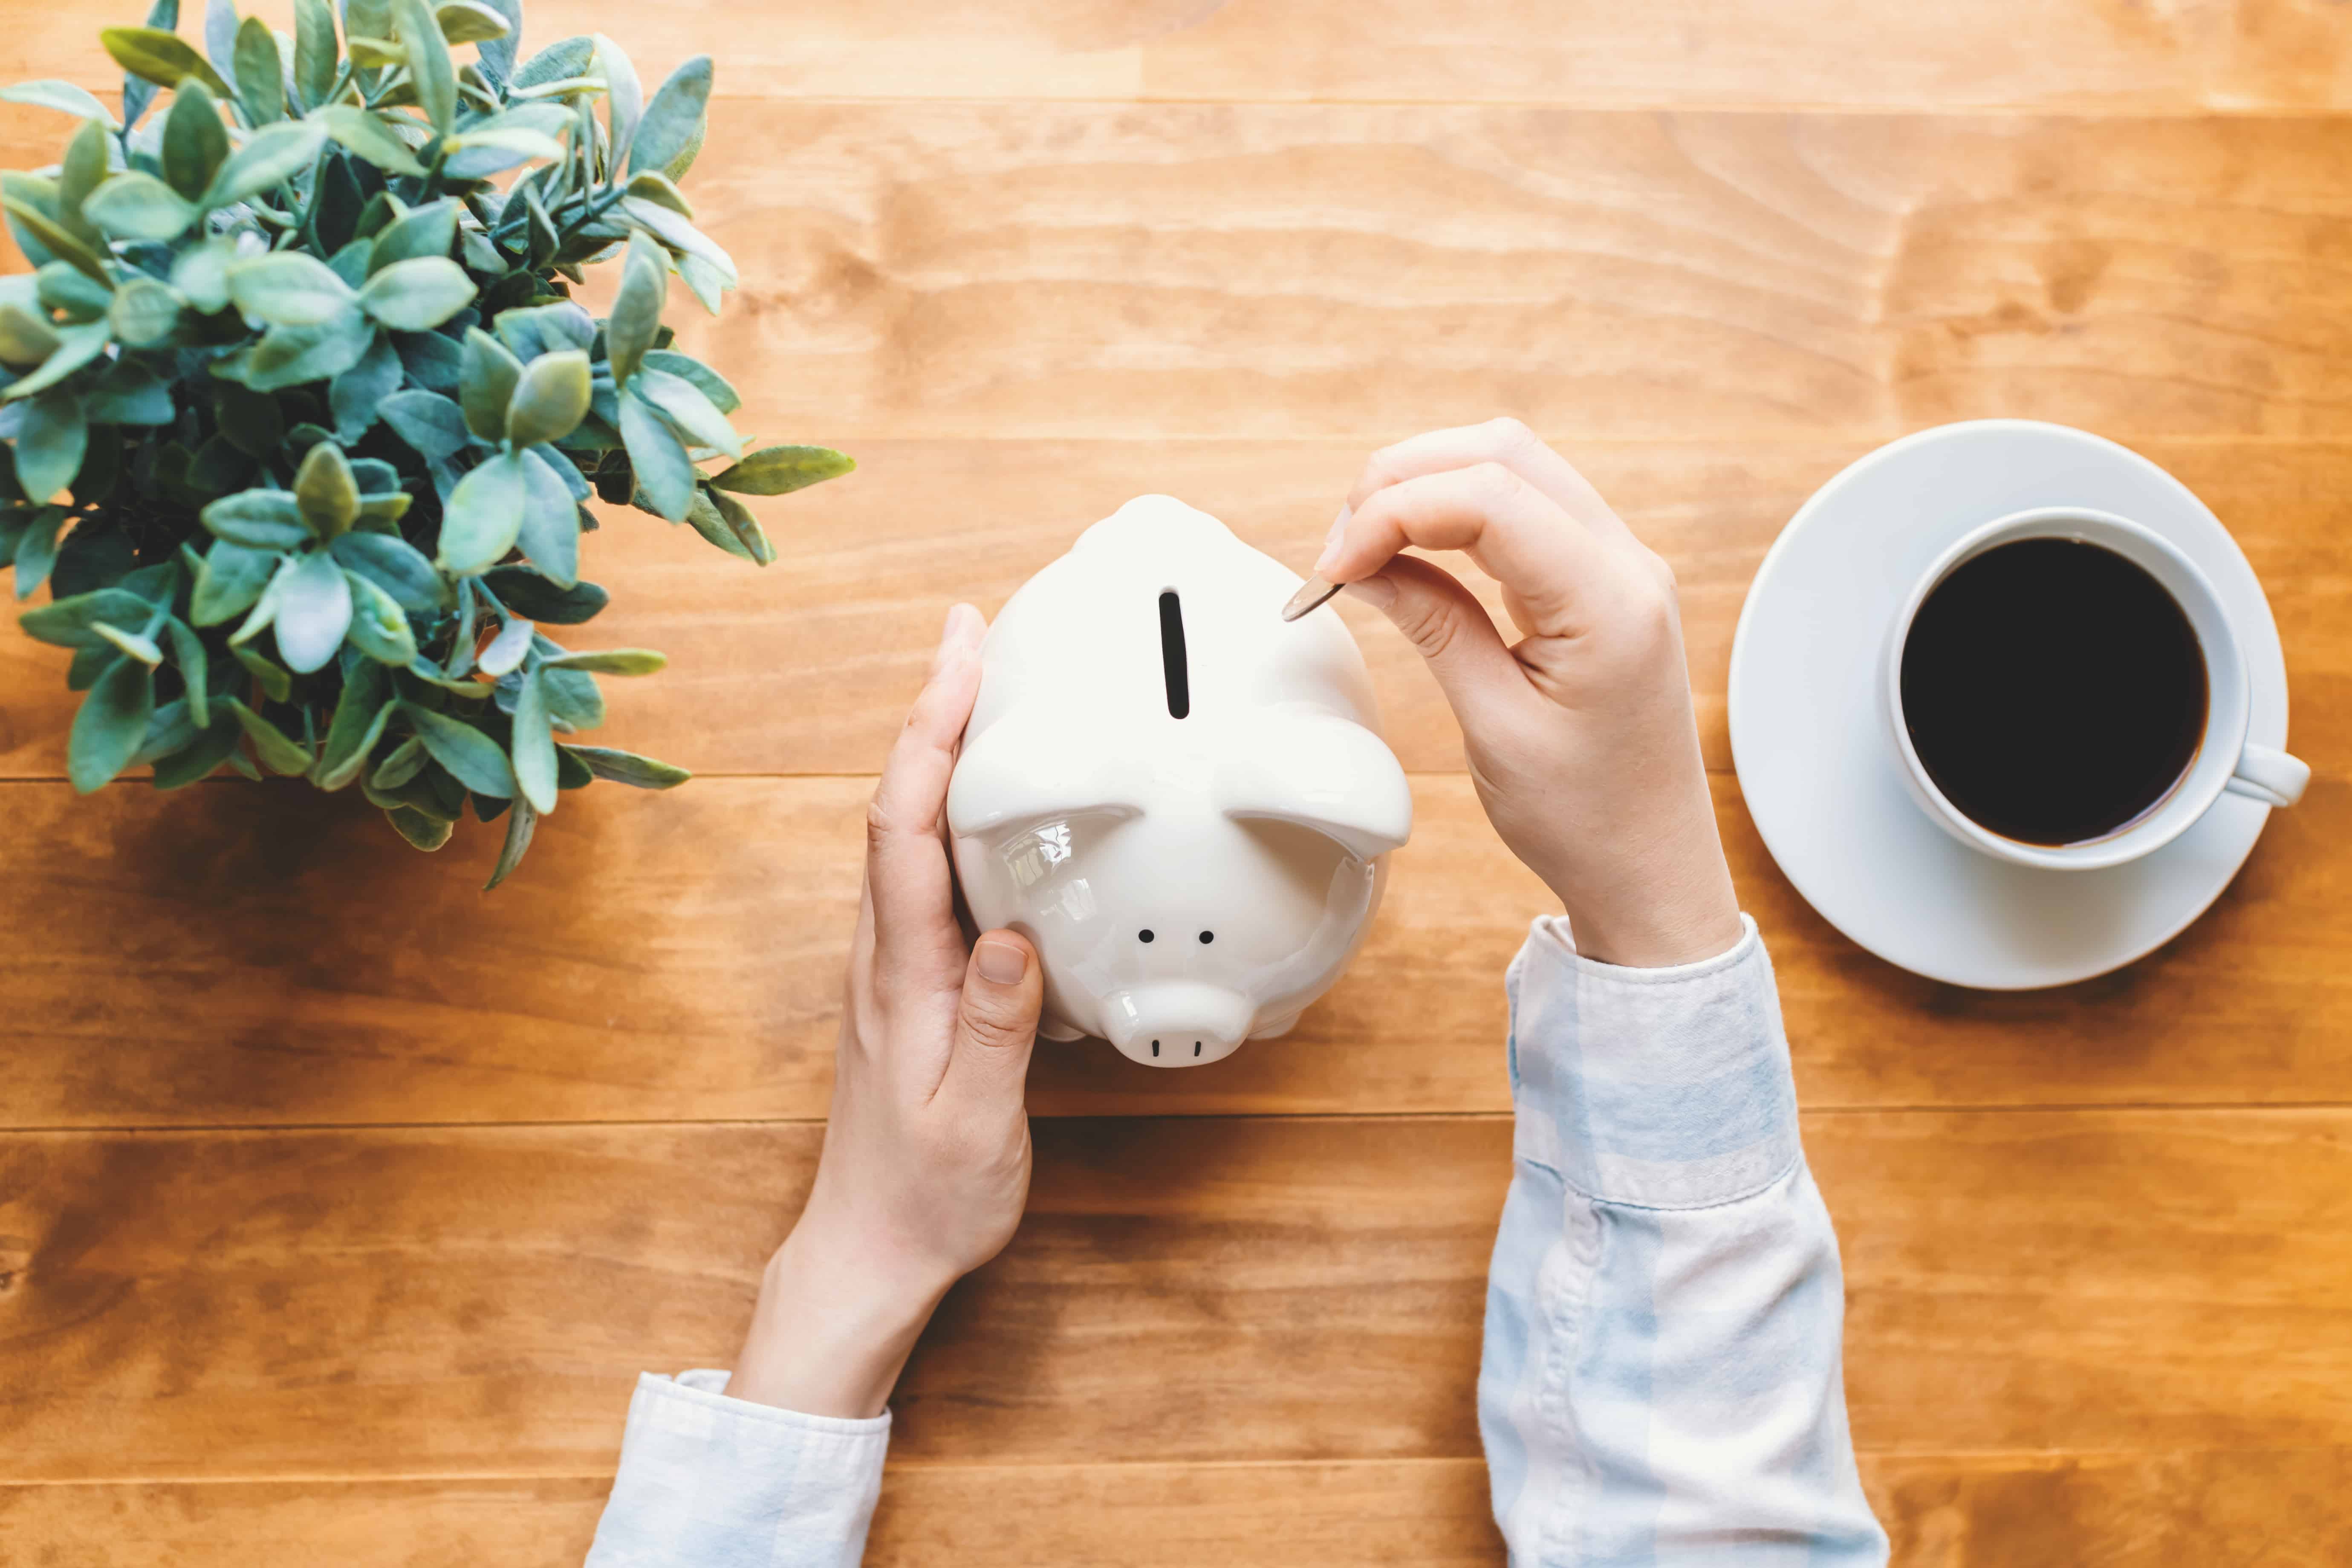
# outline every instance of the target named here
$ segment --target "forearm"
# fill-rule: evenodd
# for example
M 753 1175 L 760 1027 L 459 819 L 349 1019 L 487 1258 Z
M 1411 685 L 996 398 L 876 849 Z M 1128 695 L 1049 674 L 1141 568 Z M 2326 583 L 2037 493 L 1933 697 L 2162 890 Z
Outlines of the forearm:
M 1615 971 L 1573 957 L 1558 930 L 1541 921 L 1512 971 L 1517 1163 L 1494 1258 L 1479 1401 L 1498 1518 L 1517 1563 L 1738 1561 L 1738 1548 L 1801 1547 L 1814 1563 L 1882 1563 L 1886 1547 L 1861 1494 L 1845 1422 L 1841 1362 L 1843 1299 L 1835 1237 L 1800 1153 L 1788 1062 L 1768 964 L 1751 930 L 1728 954 L 1676 971 Z
M 730 1391 L 738 1398 L 815 1415 L 857 1418 L 879 1415 L 918 1338 L 951 1279 L 909 1267 L 892 1267 L 877 1248 L 835 1232 L 818 1214 L 807 1214 L 769 1263 Z
M 737 1370 L 643 1378 L 632 1402 L 620 1468 L 586 1568 L 849 1568 L 858 1562 L 877 1496 L 889 1425 L 885 1407 L 891 1389 L 940 1291 L 911 1278 L 895 1278 L 872 1253 L 845 1251 L 814 1205 L 768 1265 Z

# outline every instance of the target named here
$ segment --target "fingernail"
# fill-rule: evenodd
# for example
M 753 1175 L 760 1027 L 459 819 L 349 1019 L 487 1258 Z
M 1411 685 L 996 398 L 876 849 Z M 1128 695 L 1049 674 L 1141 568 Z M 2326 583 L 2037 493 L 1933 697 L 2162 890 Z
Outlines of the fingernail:
M 959 606 L 951 606 L 943 624 L 940 637 L 929 664 L 927 679 L 937 677 L 944 667 L 950 650 L 957 616 L 956 610 Z
M 983 977 L 994 984 L 1016 984 L 1025 976 L 1028 962 L 1027 951 L 1018 943 L 984 938 L 976 944 L 977 967 Z
M 1351 515 L 1350 508 L 1342 505 L 1328 532 L 1322 551 L 1313 568 L 1314 574 L 1324 577 L 1336 563 L 1346 528 Z
M 1343 586 L 1341 593 L 1384 611 L 1394 602 L 1397 593 L 1396 584 L 1380 574 Z

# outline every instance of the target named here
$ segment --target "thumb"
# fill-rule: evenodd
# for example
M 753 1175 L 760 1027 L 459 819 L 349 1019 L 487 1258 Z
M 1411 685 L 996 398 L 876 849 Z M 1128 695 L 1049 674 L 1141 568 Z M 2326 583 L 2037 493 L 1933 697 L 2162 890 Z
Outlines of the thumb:
M 1043 973 L 1030 942 L 1010 929 L 984 932 L 974 943 L 961 997 L 950 1069 L 1007 1079 L 1017 1085 L 1025 1076 L 1042 1009 Z
M 1525 684 L 1526 677 L 1487 613 L 1470 590 L 1444 569 L 1421 557 L 1401 554 L 1391 557 L 1380 573 L 1346 585 L 1342 591 L 1380 609 L 1423 656 L 1465 731 L 1476 728 L 1480 711 L 1491 710 L 1500 697 Z

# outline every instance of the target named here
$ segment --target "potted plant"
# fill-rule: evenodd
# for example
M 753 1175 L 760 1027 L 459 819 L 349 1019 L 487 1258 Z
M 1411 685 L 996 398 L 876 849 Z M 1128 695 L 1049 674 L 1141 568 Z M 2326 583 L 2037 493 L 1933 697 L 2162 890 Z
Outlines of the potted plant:
M 688 776 L 668 764 L 572 740 L 604 719 L 597 676 L 650 674 L 664 659 L 649 650 L 570 651 L 549 634 L 596 616 L 608 595 L 580 574 L 588 500 L 634 504 L 759 565 L 774 552 L 741 495 L 778 495 L 848 470 L 848 458 L 816 447 L 747 447 L 729 420 L 740 400 L 722 376 L 673 348 L 660 317 L 673 274 L 714 314 L 737 274 L 727 254 L 697 228 L 679 184 L 703 142 L 711 61 L 689 59 L 647 99 L 623 52 L 606 37 L 569 37 L 520 59 L 520 0 L 345 0 L 341 37 L 326 0 L 297 0 L 290 37 L 213 0 L 201 52 L 176 36 L 177 0 L 159 0 L 145 25 L 100 34 L 126 74 L 120 121 L 92 94 L 59 80 L 5 89 L 0 98 L 61 110 L 79 121 L 55 169 L 0 174 L 5 220 L 36 271 L 0 279 L 0 433 L 8 442 L 0 550 L 21 602 L 47 584 L 51 600 L 21 615 L 27 634 L 73 651 L 67 681 L 85 695 L 69 733 L 68 776 L 85 793 L 141 763 L 168 790 L 227 768 L 359 789 L 417 847 L 438 848 L 465 808 L 508 822 L 491 887 L 511 872 L 562 791 L 601 778 L 663 789 Z M 570 297 L 590 265 L 616 261 L 619 289 L 601 321 Z

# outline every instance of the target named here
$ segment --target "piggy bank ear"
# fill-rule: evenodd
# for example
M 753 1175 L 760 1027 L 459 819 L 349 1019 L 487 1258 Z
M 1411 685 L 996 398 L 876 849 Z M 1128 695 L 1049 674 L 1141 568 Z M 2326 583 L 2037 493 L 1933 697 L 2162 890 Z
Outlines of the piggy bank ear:
M 1217 764 L 1213 786 L 1218 808 L 1233 819 L 1281 821 L 1302 826 L 1333 839 L 1358 859 L 1366 861 L 1402 846 L 1409 837 L 1412 816 L 1411 793 L 1402 768 L 1381 740 L 1363 726 L 1330 714 L 1272 714 L 1229 759 Z
M 987 838 L 1056 817 L 1089 815 L 1136 816 L 1143 811 L 1142 778 L 1134 761 L 1135 750 L 1108 741 L 1099 727 L 1062 717 L 1057 723 L 1015 715 L 997 722 L 965 745 L 951 779 L 945 810 L 950 829 L 955 837 Z

